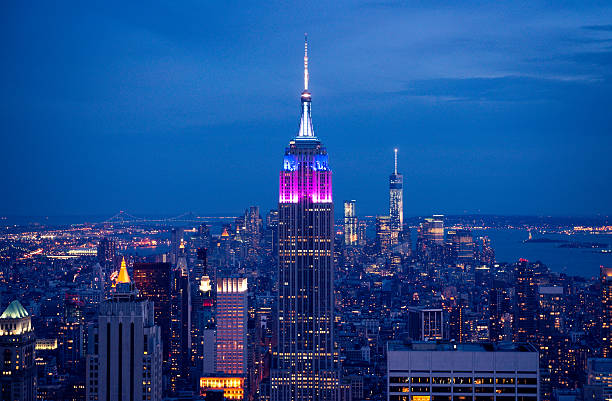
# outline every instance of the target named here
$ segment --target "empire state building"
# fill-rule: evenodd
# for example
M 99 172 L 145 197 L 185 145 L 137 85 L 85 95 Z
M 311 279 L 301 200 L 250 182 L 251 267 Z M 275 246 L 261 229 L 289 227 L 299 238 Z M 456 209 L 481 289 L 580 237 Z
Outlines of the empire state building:
M 337 396 L 338 378 L 335 361 L 333 326 L 334 303 L 333 298 L 333 240 L 334 236 L 332 190 L 332 173 L 328 164 L 328 156 L 324 147 L 314 133 L 311 116 L 311 94 L 308 89 L 308 49 L 305 41 L 304 72 L 304 89 L 301 95 L 301 119 L 299 132 L 286 149 L 279 184 L 279 246 L 278 341 L 271 381 L 271 400 L 276 401 L 313 400 L 335 400 Z

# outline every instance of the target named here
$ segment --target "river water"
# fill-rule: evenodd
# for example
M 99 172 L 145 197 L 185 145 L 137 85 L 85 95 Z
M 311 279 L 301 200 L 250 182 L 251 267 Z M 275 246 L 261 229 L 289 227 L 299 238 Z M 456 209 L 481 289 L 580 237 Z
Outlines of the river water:
M 602 249 L 584 248 L 560 248 L 561 243 L 549 242 L 522 242 L 530 236 L 527 230 L 513 229 L 488 229 L 484 230 L 473 230 L 473 236 L 488 236 L 491 240 L 492 245 L 495 250 L 496 262 L 515 262 L 520 258 L 524 258 L 530 261 L 540 261 L 549 267 L 552 271 L 565 273 L 569 275 L 581 276 L 588 278 L 598 276 L 600 266 L 612 267 L 612 252 L 608 253 L 601 252 Z M 533 232 L 533 237 L 572 242 L 604 243 L 609 245 L 607 250 L 612 250 L 612 235 L 606 234 L 574 234 L 570 235 L 553 233 L 539 233 Z

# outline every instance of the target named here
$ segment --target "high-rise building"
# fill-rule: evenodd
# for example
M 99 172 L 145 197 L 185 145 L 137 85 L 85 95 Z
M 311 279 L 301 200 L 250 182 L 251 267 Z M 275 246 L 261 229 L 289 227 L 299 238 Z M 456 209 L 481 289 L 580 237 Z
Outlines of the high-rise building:
M 389 213 L 392 231 L 397 233 L 403 230 L 403 175 L 398 173 L 397 168 L 397 156 L 398 150 L 397 147 L 394 151 L 394 172 L 389 177 Z
M 478 256 L 480 264 L 486 266 L 490 268 L 494 265 L 495 261 L 495 253 L 493 248 L 491 244 L 491 240 L 485 236 L 483 237 L 479 237 L 478 241 L 480 246 L 478 248 Z
M 391 247 L 393 244 L 392 232 L 391 227 L 391 221 L 389 216 L 376 216 L 376 241 L 377 248 L 380 253 L 387 253 L 391 251 Z
M 0 316 L 0 372 L 0 396 L 2 400 L 21 401 L 36 401 L 36 377 L 34 328 L 31 323 L 31 317 L 18 300 L 12 301 Z
M 601 286 L 601 303 L 602 311 L 601 318 L 602 352 L 604 358 L 612 358 L 612 268 L 602 267 L 600 268 Z
M 76 374 L 82 371 L 81 363 L 81 358 L 84 354 L 83 346 L 84 344 L 84 312 L 83 314 L 84 303 L 77 294 L 72 294 L 66 293 L 64 298 L 65 308 L 59 335 L 59 362 L 62 372 L 67 373 Z
M 450 257 L 452 262 L 456 263 L 456 265 L 460 267 L 473 266 L 474 262 L 474 258 L 475 246 L 472 234 L 469 229 L 449 229 L 447 232 L 447 242 L 450 252 Z
M 503 341 L 512 341 L 513 335 L 513 295 L 510 289 L 500 282 L 494 282 L 489 292 L 489 339 L 494 342 Z
M 169 357 L 170 365 L 170 391 L 175 392 L 180 388 L 184 388 L 184 384 L 188 382 L 188 377 L 191 365 L 191 293 L 189 276 L 183 244 L 181 244 L 176 268 L 172 273 L 170 319 L 170 353 Z
M 515 285 L 517 305 L 516 318 L 515 322 L 516 328 L 515 333 L 515 341 L 520 342 L 535 342 L 536 338 L 536 322 L 538 309 L 537 300 L 537 284 L 535 276 L 534 267 L 524 259 L 520 259 L 516 265 L 515 276 Z
M 348 200 L 344 202 L 344 241 L 345 245 L 356 245 L 358 241 L 357 223 L 356 210 L 356 200 Z
M 247 288 L 247 278 L 224 277 L 217 280 L 217 288 L 216 318 L 217 324 L 216 345 L 216 370 L 221 373 L 233 375 L 240 377 L 245 377 L 247 373 L 247 313 L 248 309 Z
M 179 256 L 181 252 L 180 247 L 183 242 L 184 236 L 184 232 L 183 228 L 174 228 L 171 230 L 170 249 L 170 261 L 174 266 L 177 262 Z
M 284 157 L 283 169 L 280 173 L 279 204 L 279 236 L 278 343 L 275 355 L 276 365 L 271 375 L 271 399 L 277 401 L 316 400 L 332 400 L 337 396 L 338 379 L 334 343 L 334 283 L 333 256 L 334 230 L 332 192 L 332 174 L 328 164 L 328 155 L 323 145 L 315 135 L 311 117 L 311 94 L 308 89 L 308 62 L 306 41 L 304 63 L 304 90 L 301 96 L 302 115 L 298 135 L 290 142 Z
M 443 260 L 444 252 L 444 215 L 434 215 L 433 217 L 424 219 L 419 228 L 417 242 L 417 254 L 424 260 L 430 262 L 440 262 Z
M 191 318 L 191 351 L 192 367 L 194 371 L 194 377 L 200 377 L 203 370 L 203 357 L 204 359 L 203 339 L 204 331 L 212 319 L 211 307 L 210 280 L 208 273 L 207 248 L 198 248 L 196 262 L 190 275 L 191 296 L 192 311 Z M 205 282 L 209 283 L 203 287 Z
M 498 344 L 484 343 L 461 344 L 446 342 L 421 342 L 405 343 L 390 340 L 387 344 L 387 400 L 398 401 L 452 400 L 457 401 L 476 400 L 539 401 L 539 363 L 537 350 L 531 344 L 511 343 Z
M 367 229 L 367 225 L 366 221 L 360 220 L 358 222 L 358 243 L 361 247 L 362 246 L 366 245 L 367 241 L 367 234 L 366 236 Z
M 89 344 L 86 367 L 86 401 L 124 401 L 145 400 L 160 401 L 162 396 L 162 347 L 159 327 L 155 325 L 153 303 L 138 296 L 138 292 L 129 277 L 126 267 L 123 263 L 111 297 L 100 304 L 97 325 L 93 330 Z
M 169 263 L 134 263 L 132 271 L 135 285 L 139 290 L 139 294 L 143 298 L 153 302 L 155 324 L 160 327 L 163 351 L 163 359 L 165 363 L 169 362 L 171 330 L 170 324 L 171 306 L 171 267 Z
M 444 215 L 434 215 L 430 218 L 425 218 L 425 222 L 423 224 L 424 232 L 424 236 L 427 241 L 434 244 L 439 245 L 443 245 L 444 241 Z
M 216 307 L 216 348 L 214 354 L 214 372 L 211 372 L 210 362 L 204 364 L 203 375 L 200 379 L 200 393 L 208 397 L 211 391 L 223 390 L 224 398 L 234 400 L 244 400 L 246 392 L 245 385 L 247 381 L 248 345 L 247 341 L 248 317 L 248 306 L 247 279 L 235 277 L 220 277 L 217 282 L 216 291 L 217 298 Z
M 99 242 L 97 248 L 97 258 L 100 264 L 104 266 L 109 263 L 111 264 L 114 263 L 116 255 L 117 243 L 116 238 L 107 237 L 103 237 Z

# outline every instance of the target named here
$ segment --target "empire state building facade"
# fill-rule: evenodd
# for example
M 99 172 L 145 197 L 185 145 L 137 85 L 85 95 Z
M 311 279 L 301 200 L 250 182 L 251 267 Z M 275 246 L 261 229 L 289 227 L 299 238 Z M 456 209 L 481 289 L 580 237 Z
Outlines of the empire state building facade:
M 308 59 L 306 42 L 304 62 L 304 90 L 301 95 L 302 112 L 299 132 L 286 149 L 279 184 L 279 284 L 278 307 L 278 341 L 271 381 L 271 400 L 276 401 L 319 400 L 335 400 L 337 396 L 338 377 L 336 368 L 333 329 L 333 290 L 333 240 L 334 236 L 332 190 L 332 173 L 328 165 L 327 151 L 314 133 L 311 117 L 311 94 L 308 89 Z

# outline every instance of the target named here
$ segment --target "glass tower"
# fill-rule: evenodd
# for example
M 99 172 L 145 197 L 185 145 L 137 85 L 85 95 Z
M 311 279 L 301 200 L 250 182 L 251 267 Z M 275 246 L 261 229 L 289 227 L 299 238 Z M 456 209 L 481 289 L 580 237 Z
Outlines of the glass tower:
M 356 200 L 348 200 L 344 202 L 344 227 L 345 245 L 356 245 L 358 241 L 357 225 L 356 208 Z
M 278 347 L 275 353 L 275 364 L 271 377 L 271 399 L 281 401 L 306 400 L 335 400 L 338 382 L 333 336 L 333 244 L 334 234 L 331 174 L 326 150 L 314 133 L 311 117 L 311 94 L 308 90 L 308 59 L 306 42 L 304 62 L 304 90 L 301 96 L 302 111 L 299 132 L 286 149 L 279 185 L 279 244 Z
M 399 233 L 403 228 L 403 175 L 398 173 L 397 168 L 397 154 L 398 150 L 397 147 L 394 151 L 394 172 L 389 177 L 389 213 L 391 226 L 391 230 L 396 233 Z

